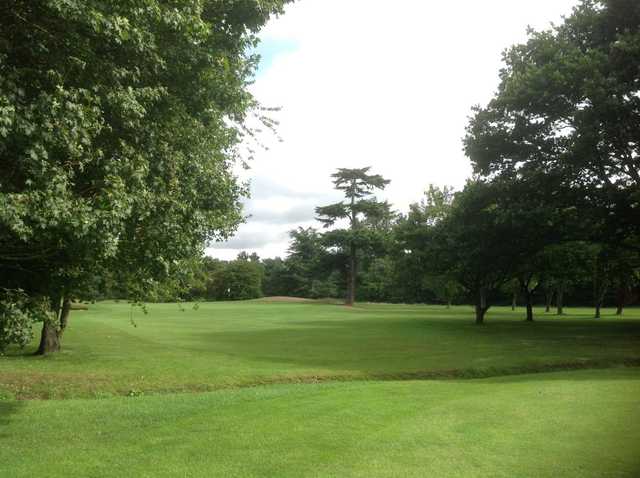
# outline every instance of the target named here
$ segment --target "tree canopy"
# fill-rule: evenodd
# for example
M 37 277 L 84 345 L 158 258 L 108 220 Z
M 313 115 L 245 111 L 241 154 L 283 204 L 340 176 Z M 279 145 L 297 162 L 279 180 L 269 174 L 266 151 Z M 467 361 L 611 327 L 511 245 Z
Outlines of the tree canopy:
M 246 190 L 233 174 L 232 166 L 240 159 L 238 146 L 252 132 L 245 123 L 249 115 L 264 116 L 260 106 L 248 91 L 258 58 L 250 53 L 257 40 L 256 33 L 271 15 L 281 12 L 285 0 L 246 1 L 212 0 L 207 1 L 163 2 L 157 0 L 105 2 L 101 1 L 36 0 L 10 2 L 0 16 L 0 285 L 49 298 L 54 318 L 45 322 L 41 353 L 59 348 L 57 319 L 63 298 L 73 296 L 93 276 L 109 269 L 135 295 L 180 265 L 181 260 L 202 254 L 206 242 L 228 237 L 242 220 L 240 199 Z
M 585 0 L 559 25 L 542 32 L 530 31 L 528 42 L 513 46 L 506 51 L 497 94 L 486 107 L 477 107 L 467 130 L 465 148 L 476 172 L 483 175 L 509 175 L 515 180 L 537 177 L 543 182 L 550 176 L 561 183 L 562 191 L 548 198 L 548 202 L 564 201 L 568 205 L 579 205 L 582 216 L 591 225 L 586 232 L 594 239 L 612 242 L 625 242 L 633 230 L 637 236 L 640 220 L 640 97 L 639 90 L 640 38 L 640 4 L 634 0 Z M 577 231 L 583 237 L 586 231 Z

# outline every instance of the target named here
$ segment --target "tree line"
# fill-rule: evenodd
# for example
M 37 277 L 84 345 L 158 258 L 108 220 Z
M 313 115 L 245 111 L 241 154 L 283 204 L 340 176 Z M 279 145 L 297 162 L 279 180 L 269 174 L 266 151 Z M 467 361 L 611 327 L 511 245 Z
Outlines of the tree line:
M 480 324 L 492 303 L 525 306 L 527 320 L 533 320 L 533 305 L 562 316 L 564 305 L 594 306 L 597 317 L 603 305 L 615 305 L 617 314 L 622 314 L 625 307 L 636 302 L 640 294 L 640 256 L 634 248 L 614 250 L 609 244 L 580 239 L 574 236 L 575 224 L 567 219 L 576 213 L 573 209 L 560 215 L 560 224 L 519 216 L 515 200 L 500 182 L 470 181 L 463 190 L 456 193 L 451 188 L 430 186 L 421 201 L 413 204 L 408 212 L 403 214 L 392 211 L 387 204 L 367 199 L 378 206 L 377 222 L 363 215 L 354 228 L 353 215 L 349 214 L 344 228 L 325 232 L 311 227 L 292 230 L 287 257 L 262 259 L 255 254 L 240 253 L 235 261 L 222 261 L 206 257 L 196 263 L 182 283 L 174 282 L 159 284 L 159 293 L 149 296 L 147 300 L 233 300 L 259 298 L 265 296 L 288 296 L 310 298 L 341 298 L 349 306 L 354 300 L 372 302 L 458 304 L 472 302 L 476 307 L 476 319 Z M 366 179 L 368 168 L 341 171 L 335 174 Z M 570 232 L 562 231 L 561 227 L 570 227 Z

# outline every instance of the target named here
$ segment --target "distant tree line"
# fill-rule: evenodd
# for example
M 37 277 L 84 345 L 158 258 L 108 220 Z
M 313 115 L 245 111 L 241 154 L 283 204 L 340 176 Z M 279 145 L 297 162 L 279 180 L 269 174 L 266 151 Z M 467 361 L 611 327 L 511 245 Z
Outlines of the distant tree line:
M 632 242 L 625 248 L 614 250 L 609 243 L 582 239 L 575 222 L 581 220 L 574 206 L 563 209 L 555 220 L 549 220 L 549 209 L 545 206 L 523 214 L 513 189 L 500 181 L 470 181 L 463 190 L 456 193 L 450 188 L 429 187 L 421 201 L 413 204 L 406 214 L 395 213 L 385 206 L 384 220 L 376 223 L 375 229 L 364 220 L 359 222 L 358 233 L 369 238 L 376 247 L 364 247 L 360 240 L 355 259 L 350 258 L 351 245 L 346 241 L 340 245 L 335 238 L 344 232 L 338 229 L 326 232 L 313 228 L 299 228 L 290 232 L 291 239 L 286 257 L 260 259 L 256 254 L 240 253 L 236 260 L 226 261 L 204 257 L 184 269 L 185 275 L 157 285 L 156 290 L 146 300 L 234 300 L 258 298 L 264 296 L 288 296 L 310 298 L 342 298 L 348 305 L 352 292 L 355 300 L 371 302 L 451 304 L 472 303 L 477 307 L 477 320 L 482 321 L 491 304 L 525 306 L 527 320 L 533 320 L 533 305 L 562 316 L 566 305 L 595 306 L 597 316 L 602 305 L 615 306 L 619 315 L 629 305 L 636 303 L 640 295 L 640 253 Z M 355 282 L 351 282 L 350 270 L 354 262 L 358 264 Z M 110 297 L 118 296 L 112 290 Z

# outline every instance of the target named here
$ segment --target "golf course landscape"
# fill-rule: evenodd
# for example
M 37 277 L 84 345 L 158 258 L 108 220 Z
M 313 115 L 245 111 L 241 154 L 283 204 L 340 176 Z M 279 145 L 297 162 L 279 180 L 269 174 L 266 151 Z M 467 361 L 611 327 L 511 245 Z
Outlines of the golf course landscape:
M 640 478 L 640 0 L 421 1 L 417 0 L 7 0 L 0 10 L 0 478 Z
M 102 302 L 72 313 L 62 352 L 51 356 L 33 356 L 37 342 L 23 350 L 12 348 L 0 360 L 0 473 L 3 477 L 56 476 L 367 476 L 638 476 L 640 467 L 640 309 L 629 309 L 621 319 L 606 309 L 601 319 L 593 319 L 590 309 L 567 309 L 565 317 L 540 313 L 535 323 L 524 322 L 522 309 L 492 308 L 483 327 L 474 325 L 472 307 L 364 304 L 351 308 L 325 302 L 273 302 L 262 300 L 191 304 L 148 304 L 147 313 L 126 303 Z

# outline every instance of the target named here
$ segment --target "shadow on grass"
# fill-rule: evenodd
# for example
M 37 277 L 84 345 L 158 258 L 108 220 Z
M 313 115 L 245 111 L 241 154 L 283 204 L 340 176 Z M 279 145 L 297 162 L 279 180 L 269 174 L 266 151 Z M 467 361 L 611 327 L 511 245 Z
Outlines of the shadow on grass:
M 539 368 L 561 364 L 602 363 L 612 360 L 614 365 L 628 359 L 640 359 L 640 321 L 630 320 L 615 322 L 571 319 L 562 321 L 546 320 L 530 323 L 505 319 L 495 319 L 483 326 L 443 317 L 431 317 L 425 319 L 359 318 L 316 320 L 287 320 L 286 326 L 267 329 L 252 329 L 200 334 L 194 340 L 195 350 L 207 350 L 256 362 L 286 363 L 301 367 L 320 368 L 328 372 L 377 373 L 414 372 L 483 369 L 504 369 L 526 365 Z

